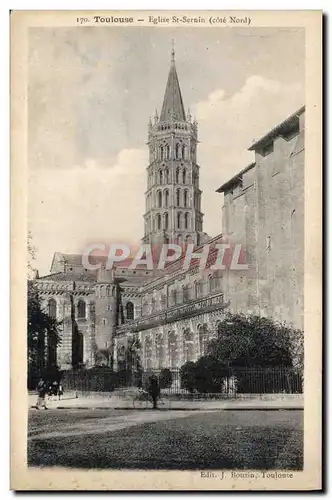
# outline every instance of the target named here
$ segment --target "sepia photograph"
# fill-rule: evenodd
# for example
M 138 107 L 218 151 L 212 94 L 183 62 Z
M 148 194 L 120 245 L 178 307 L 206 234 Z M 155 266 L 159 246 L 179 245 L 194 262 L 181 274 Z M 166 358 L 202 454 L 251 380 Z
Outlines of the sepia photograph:
M 305 377 L 308 352 L 306 345 L 306 235 L 310 234 L 307 216 L 307 140 L 311 145 L 309 124 L 313 100 L 307 102 L 307 31 L 305 23 L 277 22 L 255 23 L 256 12 L 136 12 L 71 12 L 69 22 L 43 22 L 43 15 L 27 27 L 24 50 L 25 86 L 25 237 L 25 330 L 20 337 L 26 354 L 21 369 L 25 387 L 20 403 L 26 418 L 26 468 L 31 471 L 128 471 L 193 472 L 200 482 L 196 489 L 223 488 L 226 482 L 247 481 L 239 489 L 260 489 L 259 481 L 290 482 L 305 470 Z M 319 263 L 310 292 L 317 293 L 319 314 Z M 320 176 L 319 150 L 315 173 Z M 316 22 L 321 13 L 312 11 Z M 50 489 L 61 489 L 54 481 Z M 318 350 L 321 332 L 317 330 Z

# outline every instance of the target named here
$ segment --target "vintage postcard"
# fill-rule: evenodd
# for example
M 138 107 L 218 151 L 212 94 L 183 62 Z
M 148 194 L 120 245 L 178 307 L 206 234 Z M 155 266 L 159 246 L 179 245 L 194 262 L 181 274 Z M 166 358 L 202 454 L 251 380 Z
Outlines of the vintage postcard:
M 321 318 L 322 148 L 322 13 L 318 11 L 123 11 L 15 11 L 11 13 L 11 290 L 11 489 L 20 490 L 317 490 L 322 488 L 321 398 L 322 346 Z

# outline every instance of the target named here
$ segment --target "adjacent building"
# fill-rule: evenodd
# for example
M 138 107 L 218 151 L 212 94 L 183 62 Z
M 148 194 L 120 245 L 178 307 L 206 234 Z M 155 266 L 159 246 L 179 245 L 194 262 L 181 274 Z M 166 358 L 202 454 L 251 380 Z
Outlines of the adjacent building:
M 242 273 L 227 270 L 224 277 L 226 297 L 234 311 L 251 312 L 273 317 L 303 329 L 304 305 L 304 214 L 305 108 L 302 107 L 248 148 L 255 153 L 255 160 L 217 190 L 224 195 L 223 218 L 223 232 L 230 240 L 241 242 L 245 249 L 248 269 Z

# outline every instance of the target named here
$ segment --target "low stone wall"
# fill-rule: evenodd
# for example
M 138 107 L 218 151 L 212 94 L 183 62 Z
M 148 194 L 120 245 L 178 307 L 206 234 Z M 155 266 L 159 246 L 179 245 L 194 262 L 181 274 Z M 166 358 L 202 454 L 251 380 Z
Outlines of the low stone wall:
M 304 401 L 304 397 L 303 394 L 286 394 L 282 393 L 278 394 L 244 394 L 240 393 L 236 394 L 226 394 L 222 393 L 218 394 L 211 393 L 207 394 L 192 394 L 186 393 L 170 394 L 161 392 L 163 399 L 178 400 L 240 400 L 244 401 L 249 400 L 274 401 L 272 400 L 285 400 L 289 401 L 293 400 L 297 402 Z M 136 388 L 128 388 L 124 389 L 117 389 L 111 392 L 79 391 L 75 391 L 67 392 L 62 399 L 71 398 L 94 398 L 98 399 L 117 398 L 126 398 L 130 396 Z

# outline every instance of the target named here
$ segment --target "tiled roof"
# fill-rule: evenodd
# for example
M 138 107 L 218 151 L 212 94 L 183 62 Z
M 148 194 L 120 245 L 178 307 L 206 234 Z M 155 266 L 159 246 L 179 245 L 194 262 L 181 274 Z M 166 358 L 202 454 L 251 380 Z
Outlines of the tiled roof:
M 288 127 L 301 115 L 305 112 L 305 106 L 303 106 L 285 120 L 272 129 L 266 134 L 257 141 L 256 141 L 247 149 L 250 151 L 254 150 L 254 151 L 262 146 L 266 143 L 272 140 L 282 133 Z
M 58 282 L 62 281 L 89 282 L 96 282 L 96 277 L 93 273 L 89 272 L 81 273 L 80 274 L 76 273 L 71 273 L 57 272 L 59 273 L 55 273 L 44 276 L 38 278 L 38 281 L 42 280 L 43 281 L 54 281 Z
M 82 254 L 62 254 L 66 264 L 71 265 L 78 266 L 82 266 Z M 91 264 L 95 264 L 100 263 L 106 264 L 108 257 L 106 256 L 95 256 L 91 255 L 93 256 L 89 256 L 89 261 Z
M 243 169 L 236 175 L 234 176 L 225 183 L 219 188 L 215 192 L 222 193 L 226 191 L 232 186 L 237 183 L 241 182 L 243 174 L 250 170 L 251 169 L 255 166 L 255 162 L 253 162 L 247 166 Z
M 70 266 L 82 266 L 82 254 L 61 254 L 63 257 L 66 264 Z M 102 264 L 106 266 L 108 260 L 108 256 L 99 256 L 89 255 L 88 260 L 91 265 Z M 114 262 L 113 266 L 116 268 L 120 268 L 127 269 L 131 264 L 134 259 L 133 257 L 128 257 L 127 259 L 118 262 Z M 141 269 L 145 270 L 146 266 L 145 264 L 137 264 L 136 268 L 137 270 Z

